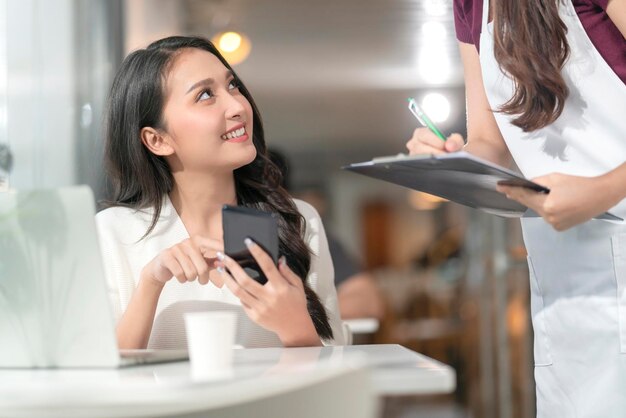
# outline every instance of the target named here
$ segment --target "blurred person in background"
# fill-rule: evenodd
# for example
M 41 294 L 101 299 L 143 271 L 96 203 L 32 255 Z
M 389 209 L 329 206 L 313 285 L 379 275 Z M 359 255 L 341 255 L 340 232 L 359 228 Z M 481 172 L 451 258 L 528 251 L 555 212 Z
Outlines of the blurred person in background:
M 485 159 L 507 167 L 513 160 L 525 176 L 551 190 L 546 194 L 519 187 L 497 186 L 500 192 L 532 209 L 521 221 L 529 263 L 538 417 L 624 417 L 626 413 L 626 251 L 626 222 L 594 219 L 606 211 L 626 219 L 626 0 L 536 0 L 514 1 L 454 0 L 456 32 L 464 68 L 467 104 L 467 145 L 459 134 L 453 134 L 444 142 L 427 129 L 416 129 L 407 146 L 411 154 L 434 154 L 464 150 Z

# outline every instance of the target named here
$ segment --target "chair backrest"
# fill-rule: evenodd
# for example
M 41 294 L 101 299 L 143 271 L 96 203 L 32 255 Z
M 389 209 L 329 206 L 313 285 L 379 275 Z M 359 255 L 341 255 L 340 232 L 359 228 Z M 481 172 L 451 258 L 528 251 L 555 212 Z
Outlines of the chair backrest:
M 346 321 L 342 321 L 342 328 L 344 333 L 345 341 L 345 345 L 352 345 L 353 343 L 353 333 L 350 327 Z

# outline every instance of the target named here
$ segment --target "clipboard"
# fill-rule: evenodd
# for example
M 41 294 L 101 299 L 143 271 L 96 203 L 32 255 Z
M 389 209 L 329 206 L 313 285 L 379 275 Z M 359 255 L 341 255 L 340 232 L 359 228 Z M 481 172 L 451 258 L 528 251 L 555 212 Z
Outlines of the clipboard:
M 342 167 L 342 169 L 385 181 L 430 194 L 470 207 L 503 217 L 521 217 L 530 209 L 496 191 L 496 184 L 526 187 L 541 193 L 549 193 L 549 189 L 525 178 L 520 174 L 482 159 L 463 151 L 451 153 L 408 156 L 403 154 L 392 156 L 375 158 L 370 161 L 352 164 Z M 594 219 L 615 220 L 620 221 L 624 219 L 606 212 Z

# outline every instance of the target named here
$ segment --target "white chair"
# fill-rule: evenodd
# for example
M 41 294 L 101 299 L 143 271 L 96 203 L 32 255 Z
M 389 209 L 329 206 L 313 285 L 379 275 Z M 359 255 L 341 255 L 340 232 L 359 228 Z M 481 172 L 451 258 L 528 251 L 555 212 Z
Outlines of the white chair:
M 363 335 L 372 334 L 378 331 L 380 327 L 380 321 L 376 318 L 363 317 L 365 318 L 360 318 L 350 319 L 344 320 L 343 324 L 348 327 L 352 335 Z
M 348 323 L 344 320 L 343 322 L 342 320 L 342 326 L 344 334 L 345 341 L 345 345 L 352 345 L 353 343 L 353 335 L 352 330 Z

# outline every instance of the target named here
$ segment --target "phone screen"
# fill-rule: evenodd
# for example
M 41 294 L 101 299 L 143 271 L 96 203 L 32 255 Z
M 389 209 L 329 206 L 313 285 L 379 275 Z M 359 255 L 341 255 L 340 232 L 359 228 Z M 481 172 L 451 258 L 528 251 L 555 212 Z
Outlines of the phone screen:
M 279 245 L 278 234 L 278 224 L 276 215 L 250 208 L 224 205 L 222 211 L 223 232 L 225 253 L 236 261 L 246 272 L 252 278 L 262 284 L 266 283 L 267 279 L 244 243 L 245 238 L 250 238 L 268 253 L 276 265 L 278 258 L 278 249 Z

